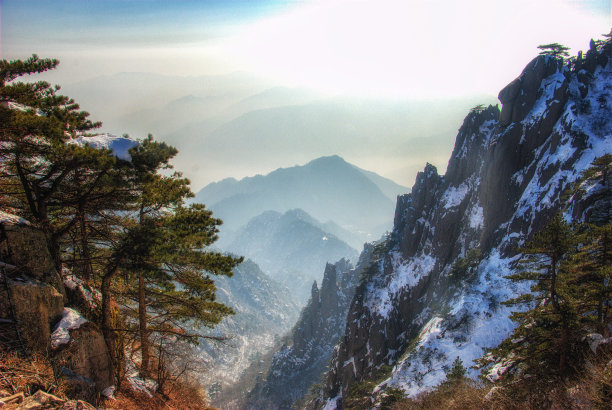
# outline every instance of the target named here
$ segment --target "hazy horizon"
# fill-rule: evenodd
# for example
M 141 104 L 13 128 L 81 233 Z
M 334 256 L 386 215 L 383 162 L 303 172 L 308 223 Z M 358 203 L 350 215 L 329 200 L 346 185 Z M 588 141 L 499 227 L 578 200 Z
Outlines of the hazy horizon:
M 100 130 L 142 138 L 148 132 L 177 146 L 181 152 L 174 165 L 193 181 L 194 190 L 224 177 L 241 178 L 307 162 L 320 156 L 336 154 L 353 163 L 409 187 L 427 161 L 444 170 L 458 127 L 472 105 L 494 103 L 498 91 L 515 78 L 538 51 L 536 46 L 557 41 L 572 48 L 571 53 L 588 49 L 589 40 L 611 30 L 611 1 L 602 0 L 428 1 L 268 0 L 264 1 L 126 0 L 88 1 L 1 0 L 1 51 L 3 59 L 26 58 L 32 54 L 61 59 L 59 68 L 41 77 L 57 84 L 105 126 Z

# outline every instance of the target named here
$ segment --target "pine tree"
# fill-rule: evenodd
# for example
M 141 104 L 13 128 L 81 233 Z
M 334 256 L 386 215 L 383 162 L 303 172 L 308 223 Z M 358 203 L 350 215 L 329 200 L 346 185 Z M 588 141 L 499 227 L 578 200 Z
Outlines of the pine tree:
M 590 331 L 599 333 L 607 337 L 609 333 L 608 326 L 612 320 L 610 313 L 610 301 L 612 297 L 612 221 L 602 226 L 590 224 L 583 225 L 578 240 L 581 244 L 578 250 L 571 255 L 569 266 L 571 272 L 573 289 L 575 293 L 573 297 L 577 302 L 577 308 L 581 315 L 582 326 Z
M 232 269 L 241 259 L 210 251 L 208 247 L 217 239 L 217 228 L 221 223 L 202 204 L 185 205 L 185 199 L 192 196 L 188 181 L 180 173 L 168 174 L 169 162 L 177 153 L 176 149 L 148 138 L 131 151 L 132 161 L 118 160 L 110 151 L 72 143 L 76 137 L 85 136 L 100 124 L 92 122 L 73 100 L 58 94 L 59 87 L 51 87 L 47 82 L 25 83 L 13 81 L 24 75 L 53 69 L 59 62 L 34 56 L 28 60 L 0 61 L 0 204 L 27 218 L 45 233 L 47 244 L 59 274 L 67 261 L 79 276 L 100 287 L 102 299 L 100 323 L 117 377 L 122 373 L 124 348 L 121 336 L 129 330 L 114 298 L 115 292 L 126 293 L 124 287 L 135 286 L 140 313 L 138 324 L 143 354 L 143 373 L 147 373 L 150 334 L 165 335 L 193 342 L 206 335 L 198 334 L 194 329 L 213 326 L 233 311 L 216 300 L 216 289 L 211 275 L 231 275 Z
M 201 337 L 207 337 L 194 330 L 203 326 L 211 327 L 233 311 L 226 306 L 215 301 L 215 287 L 210 275 L 231 275 L 233 267 L 242 260 L 205 249 L 217 239 L 217 227 L 222 221 L 212 217 L 212 212 L 200 204 L 184 205 L 184 200 L 193 195 L 189 188 L 189 181 L 179 173 L 164 176 L 158 173 L 161 168 L 170 169 L 169 161 L 178 151 L 163 143 L 157 143 L 150 137 L 132 152 L 132 162 L 136 171 L 132 185 L 137 197 L 129 228 L 130 246 L 122 263 L 122 268 L 133 275 L 132 285 L 124 295 L 131 298 L 138 306 L 138 329 L 141 354 L 141 375 L 148 378 L 150 357 L 150 336 L 165 337 L 169 335 L 195 343 Z
M 464 380 L 466 376 L 467 370 L 464 366 L 462 361 L 459 356 L 457 356 L 451 367 L 446 373 L 446 380 L 442 383 L 447 386 L 455 386 L 460 383 Z
M 538 46 L 538 50 L 539 49 L 543 51 L 540 51 L 540 55 L 546 55 L 551 56 L 555 58 L 562 59 L 569 57 L 568 51 L 570 48 L 557 43 L 552 43 Z
M 26 83 L 13 81 L 26 74 L 39 73 L 55 67 L 59 62 L 49 59 L 39 60 L 36 55 L 27 60 L 0 61 L 0 70 L 0 156 L 3 166 L 0 170 L 2 204 L 34 223 L 45 233 L 49 250 L 59 273 L 62 265 L 61 242 L 79 221 L 83 222 L 85 209 L 99 206 L 101 201 L 117 198 L 116 194 L 109 189 L 111 176 L 116 170 L 116 159 L 107 152 L 68 143 L 72 138 L 86 133 L 100 125 L 87 119 L 88 113 L 79 110 L 79 106 L 70 98 L 56 94 L 60 87 L 51 87 L 47 82 Z
M 580 322 L 579 303 L 575 296 L 579 293 L 570 261 L 578 245 L 576 230 L 566 222 L 561 215 L 556 215 L 543 230 L 535 234 L 532 239 L 520 250 L 523 254 L 520 272 L 507 276 L 511 281 L 532 283 L 531 292 L 519 296 L 503 303 L 509 306 L 518 306 L 522 309 L 512 313 L 511 317 L 518 325 L 513 334 L 477 362 L 482 367 L 495 362 L 506 369 L 502 379 L 506 381 L 524 381 L 536 396 L 538 391 L 545 392 L 549 388 L 548 384 L 573 374 L 578 368 L 580 363 L 579 356 L 581 352 L 580 340 L 584 334 Z M 514 389 L 522 384 L 514 383 Z
M 532 240 L 521 250 L 524 256 L 522 263 L 527 268 L 518 274 L 507 276 L 514 281 L 533 281 L 532 292 L 503 303 L 510 306 L 529 304 L 534 307 L 524 312 L 514 312 L 511 318 L 520 323 L 517 336 L 523 338 L 523 345 L 528 347 L 530 358 L 525 363 L 533 364 L 527 371 L 537 371 L 539 360 L 545 359 L 550 365 L 552 371 L 560 376 L 567 376 L 572 346 L 577 337 L 575 333 L 578 318 L 575 303 L 571 290 L 571 274 L 567 265 L 567 256 L 576 244 L 576 236 L 571 226 L 564 221 L 562 215 L 556 215 L 544 229 L 536 234 Z

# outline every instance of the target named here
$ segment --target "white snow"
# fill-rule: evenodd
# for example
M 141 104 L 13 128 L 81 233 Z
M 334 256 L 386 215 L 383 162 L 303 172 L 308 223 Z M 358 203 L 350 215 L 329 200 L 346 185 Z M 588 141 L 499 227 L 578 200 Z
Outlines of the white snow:
M 336 410 L 337 406 L 337 402 L 340 398 L 340 396 L 336 396 L 336 397 L 328 399 L 327 401 L 321 410 Z
M 51 347 L 55 349 L 62 345 L 70 342 L 70 330 L 78 329 L 82 325 L 88 321 L 77 311 L 71 308 L 64 308 L 60 322 L 56 325 L 51 337 Z
M 64 285 L 69 289 L 74 291 L 77 290 L 81 293 L 91 308 L 96 307 L 96 300 L 101 301 L 102 297 L 99 291 L 90 287 L 82 280 L 75 275 L 66 267 L 62 267 L 62 271 L 63 281 Z
M 511 354 L 508 358 L 504 359 L 497 363 L 488 370 L 486 374 L 486 377 L 489 381 L 494 382 L 498 381 L 515 363 L 514 359 L 515 355 Z
M 82 146 L 87 145 L 96 149 L 110 149 L 117 158 L 126 161 L 131 161 L 131 156 L 129 153 L 129 149 L 133 148 L 139 145 L 138 141 L 128 138 L 115 136 L 111 134 L 106 133 L 92 136 L 80 136 L 68 142 Z
M 465 182 L 457 187 L 449 187 L 442 198 L 442 203 L 444 204 L 444 208 L 447 209 L 460 205 L 465 198 L 469 190 L 469 185 Z
M 542 80 L 542 82 L 539 90 L 542 94 L 535 103 L 534 106 L 530 112 L 526 117 L 524 121 L 532 123 L 540 119 L 545 114 L 553 99 L 555 91 L 562 85 L 565 79 L 563 72 L 557 70 L 557 72 Z
M 469 224 L 472 229 L 478 229 L 482 227 L 484 222 L 483 209 L 482 207 L 477 205 L 477 206 L 473 207 L 471 214 L 470 212 Z
M 126 377 L 130 385 L 134 390 L 142 392 L 146 394 L 147 396 L 152 397 L 152 392 L 155 392 L 157 388 L 157 384 L 154 380 L 148 379 L 144 380 L 136 375 L 132 374 L 132 375 Z
M 429 390 L 443 381 L 446 376 L 446 370 L 457 356 L 461 359 L 471 377 L 477 377 L 477 371 L 469 368 L 474 360 L 482 356 L 486 348 L 494 347 L 502 341 L 515 327 L 514 323 L 509 319 L 510 309 L 498 303 L 528 290 L 528 286 L 514 283 L 504 278 L 511 270 L 511 264 L 517 260 L 502 258 L 495 249 L 480 265 L 478 270 L 479 278 L 473 286 L 454 300 L 450 306 L 450 311 L 446 318 L 435 316 L 429 320 L 420 333 L 416 350 L 396 363 L 391 378 L 387 381 L 387 385 L 401 387 L 408 395 L 413 397 L 423 391 Z M 452 320 L 458 321 L 463 318 L 467 318 L 468 324 L 458 329 L 452 329 Z
M 392 297 L 401 290 L 407 287 L 414 287 L 425 276 L 433 269 L 436 259 L 428 255 L 422 255 L 404 260 L 400 252 L 394 252 L 390 254 L 393 265 L 393 270 L 392 274 L 388 276 L 386 284 L 375 289 L 371 285 L 365 305 L 371 311 L 385 318 L 387 317 L 393 308 Z
M 34 109 L 33 108 L 23 104 L 18 103 L 11 101 L 5 101 L 0 103 L 0 105 L 1 105 L 9 109 L 10 109 L 22 112 L 26 112 L 30 110 L 33 110 L 37 116 L 42 116 L 43 114 L 42 110 L 38 108 Z
M 352 365 L 353 373 L 355 375 L 357 375 L 357 372 L 354 360 L 354 357 L 351 357 L 348 361 L 347 359 L 343 365 L 343 368 L 349 365 Z
M 135 391 L 139 391 L 145 393 L 148 397 L 152 397 L 152 393 L 156 391 L 158 387 L 157 383 L 153 380 L 149 379 L 142 379 L 139 375 L 138 371 L 134 365 L 131 360 L 126 360 L 126 378 L 131 386 Z
M 25 219 L 15 215 L 0 210 L 0 223 L 9 224 L 15 224 L 30 225 L 30 222 Z

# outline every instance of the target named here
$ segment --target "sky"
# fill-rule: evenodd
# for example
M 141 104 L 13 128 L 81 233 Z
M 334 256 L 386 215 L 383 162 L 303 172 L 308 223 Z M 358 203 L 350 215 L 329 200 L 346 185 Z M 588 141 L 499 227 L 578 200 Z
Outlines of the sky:
M 1 0 L 2 21 L 1 42 L 3 58 L 23 57 L 33 52 L 58 57 L 62 62 L 61 73 L 67 81 L 117 71 L 142 71 L 183 75 L 216 74 L 234 71 L 249 71 L 288 83 L 336 93 L 401 97 L 410 96 L 440 97 L 470 93 L 495 93 L 533 57 L 535 46 L 556 41 L 577 50 L 586 48 L 590 38 L 609 31 L 611 25 L 611 0 L 605 0 L 339 0 L 206 0 L 202 1 L 188 0 Z
M 32 54 L 61 59 L 60 67 L 47 75 L 50 81 L 64 85 L 119 72 L 143 72 L 179 76 L 221 75 L 238 72 L 259 77 L 272 84 L 307 88 L 326 95 L 394 100 L 460 98 L 471 95 L 495 95 L 510 82 L 538 52 L 537 45 L 557 42 L 571 47 L 573 53 L 588 48 L 589 40 L 609 31 L 612 26 L 611 0 L 215 0 L 0 0 L 0 52 L 3 59 L 24 58 Z M 364 161 L 371 168 L 376 168 L 375 161 Z M 391 171 L 380 168 L 381 174 L 392 175 Z

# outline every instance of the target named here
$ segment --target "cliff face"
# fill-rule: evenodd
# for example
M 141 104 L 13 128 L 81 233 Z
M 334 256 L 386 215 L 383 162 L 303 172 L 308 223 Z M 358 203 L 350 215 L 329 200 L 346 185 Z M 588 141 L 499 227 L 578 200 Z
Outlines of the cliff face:
M 96 325 L 86 320 L 76 310 L 64 308 L 65 290 L 47 249 L 44 234 L 22 219 L 0 210 L 0 345 L 22 354 L 36 353 L 48 358 L 53 363 L 54 373 L 61 376 L 71 396 L 89 400 L 96 400 L 104 389 L 114 384 L 114 377 L 107 348 L 101 332 Z
M 524 291 L 503 277 L 512 272 L 516 260 L 515 249 L 540 228 L 561 208 L 560 196 L 598 156 L 612 152 L 612 42 L 598 50 L 594 47 L 570 69 L 551 56 L 539 56 L 529 63 L 520 76 L 500 92 L 501 112 L 495 107 L 473 109 L 460 128 L 446 174 L 441 177 L 430 164 L 418 175 L 411 194 L 398 197 L 393 231 L 386 245 L 388 251 L 357 290 L 348 312 L 345 333 L 335 351 L 325 388 L 328 405 L 339 405 L 353 382 L 373 377 L 385 363 L 394 367 L 384 384 L 401 387 L 411 396 L 438 384 L 445 377 L 445 371 L 458 355 L 466 366 L 483 354 L 485 348 L 496 346 L 512 331 L 514 325 L 508 318 L 510 310 L 499 303 Z M 477 268 L 463 272 L 459 277 L 449 275 L 452 266 L 472 249 L 479 249 Z M 566 215 L 584 219 L 593 213 L 582 201 L 574 200 Z M 598 201 L 600 210 L 594 213 L 604 218 L 610 203 L 609 190 Z
M 345 318 L 362 270 L 369 260 L 372 246 L 368 245 L 355 270 L 347 260 L 343 259 L 334 264 L 327 264 L 320 289 L 314 281 L 311 292 L 311 297 L 303 310 L 286 343 L 275 353 L 270 367 L 264 380 L 260 381 L 250 393 L 248 399 L 249 407 L 270 409 L 277 408 L 289 408 L 297 400 L 302 398 L 313 384 L 319 381 L 329 363 L 335 345 L 340 337 L 345 326 Z

